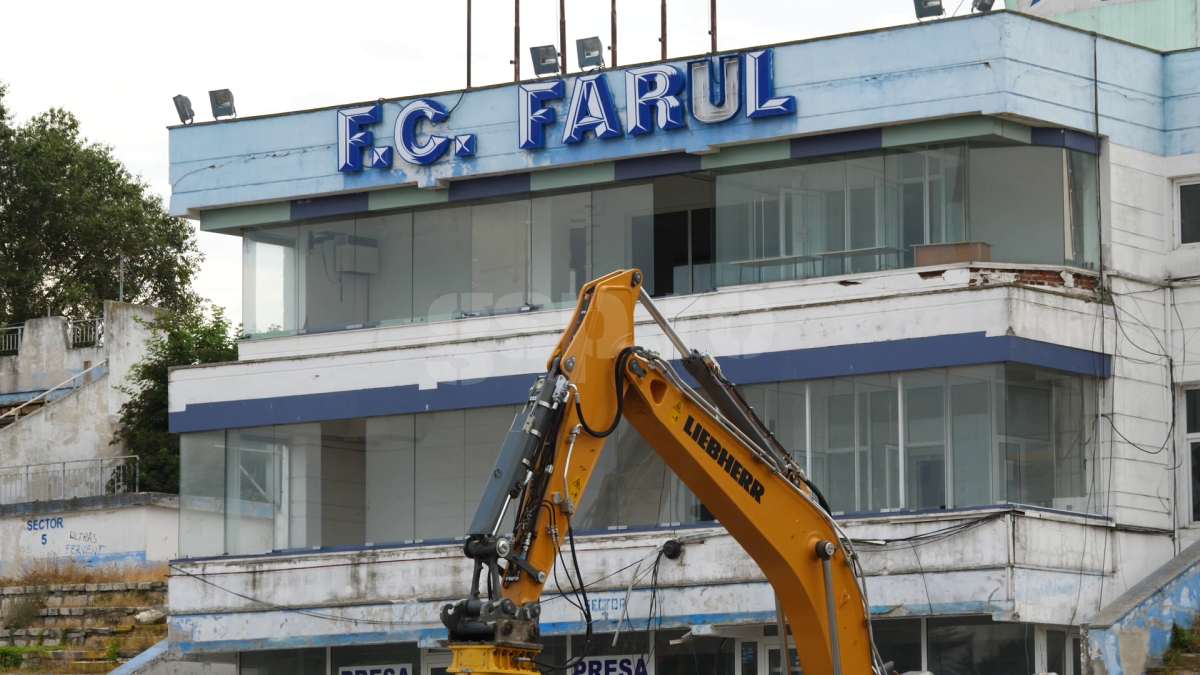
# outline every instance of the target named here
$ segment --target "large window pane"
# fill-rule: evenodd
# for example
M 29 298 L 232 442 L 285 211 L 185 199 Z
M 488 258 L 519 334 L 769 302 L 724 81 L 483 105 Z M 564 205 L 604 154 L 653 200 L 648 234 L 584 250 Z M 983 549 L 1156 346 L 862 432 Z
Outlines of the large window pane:
M 224 535 L 225 489 L 225 431 L 218 430 L 183 434 L 180 437 L 180 487 L 179 552 L 181 557 L 198 557 L 222 555 L 226 552 Z
M 592 191 L 592 278 L 598 278 L 616 270 L 629 268 L 632 262 L 635 239 L 635 220 L 640 228 L 651 222 L 654 210 L 654 191 L 651 183 Z M 648 279 L 653 270 L 643 269 Z M 644 239 L 646 234 L 639 230 L 638 236 Z M 653 233 L 649 231 L 651 242 Z
M 970 234 L 972 240 L 991 243 L 991 258 L 995 261 L 1018 263 L 1061 264 L 1065 261 L 1064 239 L 1070 228 L 1066 220 L 1064 197 L 1064 150 L 1060 148 L 1023 146 L 993 147 L 972 145 L 970 152 Z
M 907 507 L 912 510 L 946 509 L 948 505 L 946 498 L 946 376 L 944 372 L 917 372 L 905 374 L 906 442 L 906 493 Z
M 858 457 L 860 510 L 875 511 L 900 508 L 899 481 L 900 460 L 898 428 L 898 395 L 887 376 L 873 376 L 860 379 L 857 384 L 859 411 Z
M 366 419 L 366 541 L 377 543 L 396 543 L 415 539 L 415 415 L 401 415 Z
M 855 435 L 855 405 L 854 382 L 847 380 L 821 380 L 810 383 L 812 434 L 812 469 L 813 479 L 824 494 L 835 512 L 852 512 L 858 510 L 857 501 Z
M 326 675 L 325 648 L 309 648 L 305 649 L 255 651 L 244 651 L 239 653 L 237 662 L 240 675 Z
M 527 199 L 471 207 L 471 290 L 470 303 L 463 309 L 476 313 L 512 310 L 527 304 L 529 300 L 530 203 Z
M 949 379 L 953 478 L 953 507 L 960 508 L 994 503 L 992 495 L 992 386 L 990 381 L 952 374 Z
M 1100 239 L 1099 233 L 1097 160 L 1096 156 L 1074 150 L 1067 150 L 1067 157 L 1069 172 L 1069 188 L 1070 234 L 1067 240 L 1068 247 L 1065 257 L 1065 262 L 1090 269 L 1098 268 Z
M 694 637 L 682 640 L 685 631 L 656 631 L 655 660 L 655 675 L 734 675 L 735 641 L 731 639 L 715 637 Z M 704 664 L 698 669 L 698 664 Z
M 293 226 L 251 231 L 246 231 L 243 236 L 243 331 L 250 335 L 294 330 L 298 329 L 299 294 L 297 278 L 297 244 L 298 228 Z
M 468 307 L 472 283 L 472 248 L 471 207 L 459 207 L 416 212 L 413 222 L 413 317 L 425 320 L 433 320 L 453 318 Z
M 579 290 L 589 278 L 591 235 L 591 192 L 583 192 L 532 199 L 532 260 L 531 303 L 540 307 L 573 307 Z
M 361 666 L 409 666 L 408 675 L 420 675 L 422 671 L 422 651 L 416 643 L 394 643 L 375 645 L 361 645 L 341 647 L 332 647 L 331 652 L 332 672 L 336 675 L 348 675 L 342 670 L 352 668 L 359 671 Z
M 368 278 L 378 267 L 378 242 L 374 239 L 360 239 L 356 236 L 354 220 L 304 225 L 299 228 L 300 255 L 298 267 L 301 311 L 300 322 L 303 329 L 315 329 L 339 327 L 362 324 L 367 320 L 368 306 Z
M 225 551 L 229 554 L 249 554 L 266 552 L 275 548 L 275 511 L 280 495 L 279 465 L 273 427 L 230 429 L 226 435 L 225 516 Z
M 900 673 L 921 671 L 921 619 L 900 619 L 898 620 L 874 620 L 871 624 L 874 641 L 880 656 L 886 662 L 893 662 L 893 670 Z
M 320 546 L 362 545 L 366 539 L 366 419 L 356 419 L 325 421 L 320 424 L 321 434 L 319 441 L 321 490 Z
M 356 242 L 353 250 L 355 275 L 364 288 L 367 310 L 366 321 L 386 323 L 406 322 L 412 320 L 413 282 L 413 217 L 411 212 L 380 217 L 360 218 L 356 220 Z
M 927 619 L 928 669 L 939 675 L 1009 675 L 1013 673 L 1036 673 L 1034 655 L 1034 629 L 1030 624 L 993 622 L 990 618 L 972 617 L 948 617 Z

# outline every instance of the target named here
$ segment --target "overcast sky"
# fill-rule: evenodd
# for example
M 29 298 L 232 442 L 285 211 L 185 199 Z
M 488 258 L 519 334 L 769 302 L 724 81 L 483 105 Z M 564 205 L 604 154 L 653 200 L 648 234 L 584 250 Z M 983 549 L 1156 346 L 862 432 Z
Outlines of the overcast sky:
M 167 126 L 179 123 L 171 99 L 180 92 L 190 97 L 199 121 L 211 119 L 206 92 L 222 87 L 233 90 L 239 115 L 250 116 L 455 89 L 465 86 L 466 0 L 400 1 L 370 3 L 242 0 L 238 2 L 171 3 L 160 0 L 66 0 L 55 4 L 52 24 L 42 3 L 10 2 L 3 9 L 4 34 L 0 41 L 0 80 L 9 85 L 8 105 L 19 121 L 58 105 L 76 113 L 88 138 L 113 146 L 116 156 L 167 200 L 169 196 Z M 911 0 L 719 0 L 719 49 L 725 50 L 909 23 L 915 21 Z M 511 81 L 513 0 L 474 0 L 473 85 Z M 226 308 L 240 321 L 241 291 L 240 238 L 200 232 L 199 244 L 206 257 L 197 285 L 201 295 Z M 620 64 L 659 59 L 659 3 L 652 0 L 618 0 Z M 668 56 L 679 57 L 708 52 L 709 0 L 668 0 Z M 525 0 L 521 3 L 522 75 L 531 75 L 528 46 L 557 43 L 557 0 Z M 609 44 L 610 0 L 566 0 L 569 64 L 574 72 L 574 39 L 596 34 Z M 970 1 L 947 2 L 947 12 L 968 13 Z

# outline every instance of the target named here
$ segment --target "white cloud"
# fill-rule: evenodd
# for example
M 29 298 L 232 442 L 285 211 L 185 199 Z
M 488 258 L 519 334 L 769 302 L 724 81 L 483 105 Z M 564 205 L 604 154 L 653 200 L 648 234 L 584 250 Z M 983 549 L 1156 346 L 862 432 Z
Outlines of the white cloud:
M 256 115 L 461 88 L 465 82 L 465 0 L 413 1 L 361 5 L 309 1 L 182 4 L 153 0 L 93 1 L 71 0 L 56 5 L 52 31 L 45 32 L 45 7 L 38 3 L 8 3 L 3 10 L 6 33 L 0 43 L 0 78 L 10 85 L 8 103 L 20 120 L 57 105 L 75 112 L 89 138 L 114 146 L 117 157 L 169 199 L 167 126 L 179 123 L 170 99 L 179 92 L 190 97 L 199 119 L 209 119 L 207 90 L 231 88 L 240 115 Z M 913 22 L 909 0 L 846 0 L 830 3 L 790 0 L 720 0 L 719 47 L 724 50 Z M 474 0 L 473 85 L 512 81 L 512 0 Z M 241 314 L 241 268 L 239 239 L 202 232 L 198 242 L 208 258 L 197 283 L 201 294 L 228 308 L 235 319 Z M 619 0 L 619 61 L 623 64 L 659 59 L 659 4 L 648 0 Z M 668 55 L 676 57 L 708 51 L 709 0 L 669 0 Z M 530 73 L 528 46 L 558 42 L 557 2 L 526 0 L 522 7 L 522 71 Z M 601 0 L 567 1 L 568 56 L 573 64 L 574 39 L 597 34 L 609 44 L 610 4 Z

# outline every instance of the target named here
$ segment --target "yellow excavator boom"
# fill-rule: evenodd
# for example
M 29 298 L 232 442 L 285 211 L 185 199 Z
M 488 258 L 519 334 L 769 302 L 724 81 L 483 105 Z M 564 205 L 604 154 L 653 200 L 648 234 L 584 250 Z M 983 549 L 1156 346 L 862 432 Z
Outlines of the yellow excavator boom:
M 513 425 L 463 550 L 477 562 L 471 597 L 442 610 L 455 660 L 448 672 L 496 675 L 535 672 L 540 645 L 537 620 L 544 583 L 569 535 L 568 526 L 595 472 L 608 435 L 624 416 L 760 567 L 775 592 L 791 630 L 806 675 L 881 674 L 884 670 L 873 647 L 868 606 L 852 544 L 840 531 L 816 489 L 725 380 L 712 357 L 689 351 L 643 292 L 641 272 L 630 270 L 610 274 L 585 285 L 567 328 L 530 396 L 530 404 Z M 692 390 L 664 357 L 634 345 L 635 309 L 640 299 L 684 357 L 685 365 L 710 396 L 707 400 Z M 518 507 L 512 539 L 496 534 L 505 514 L 514 503 Z M 480 598 L 480 579 L 487 573 L 491 594 Z

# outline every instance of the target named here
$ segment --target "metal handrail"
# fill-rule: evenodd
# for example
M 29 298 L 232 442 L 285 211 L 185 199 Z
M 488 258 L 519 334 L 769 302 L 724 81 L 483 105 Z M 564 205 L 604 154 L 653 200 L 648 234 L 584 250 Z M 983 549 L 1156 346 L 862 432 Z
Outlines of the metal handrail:
M 0 352 L 17 352 L 23 339 L 23 325 L 0 328 Z
M 120 494 L 140 491 L 140 458 L 135 455 L 119 456 L 0 467 L 0 504 L 16 503 L 41 499 L 95 496 L 105 494 Z M 68 487 L 68 477 L 72 482 Z
M 68 322 L 68 331 L 70 346 L 76 348 L 83 346 L 98 346 L 102 344 L 104 330 L 104 319 L 100 318 L 73 320 Z
M 34 397 L 22 404 L 0 415 L 0 420 L 10 416 L 16 416 L 20 410 L 47 396 L 55 391 L 64 387 L 68 384 L 72 385 L 71 389 L 78 389 L 82 384 L 86 384 L 86 380 L 81 384 L 75 384 L 80 378 L 84 378 L 87 374 L 94 370 L 107 366 L 108 362 L 106 358 L 105 360 L 75 375 L 71 378 L 40 394 Z

